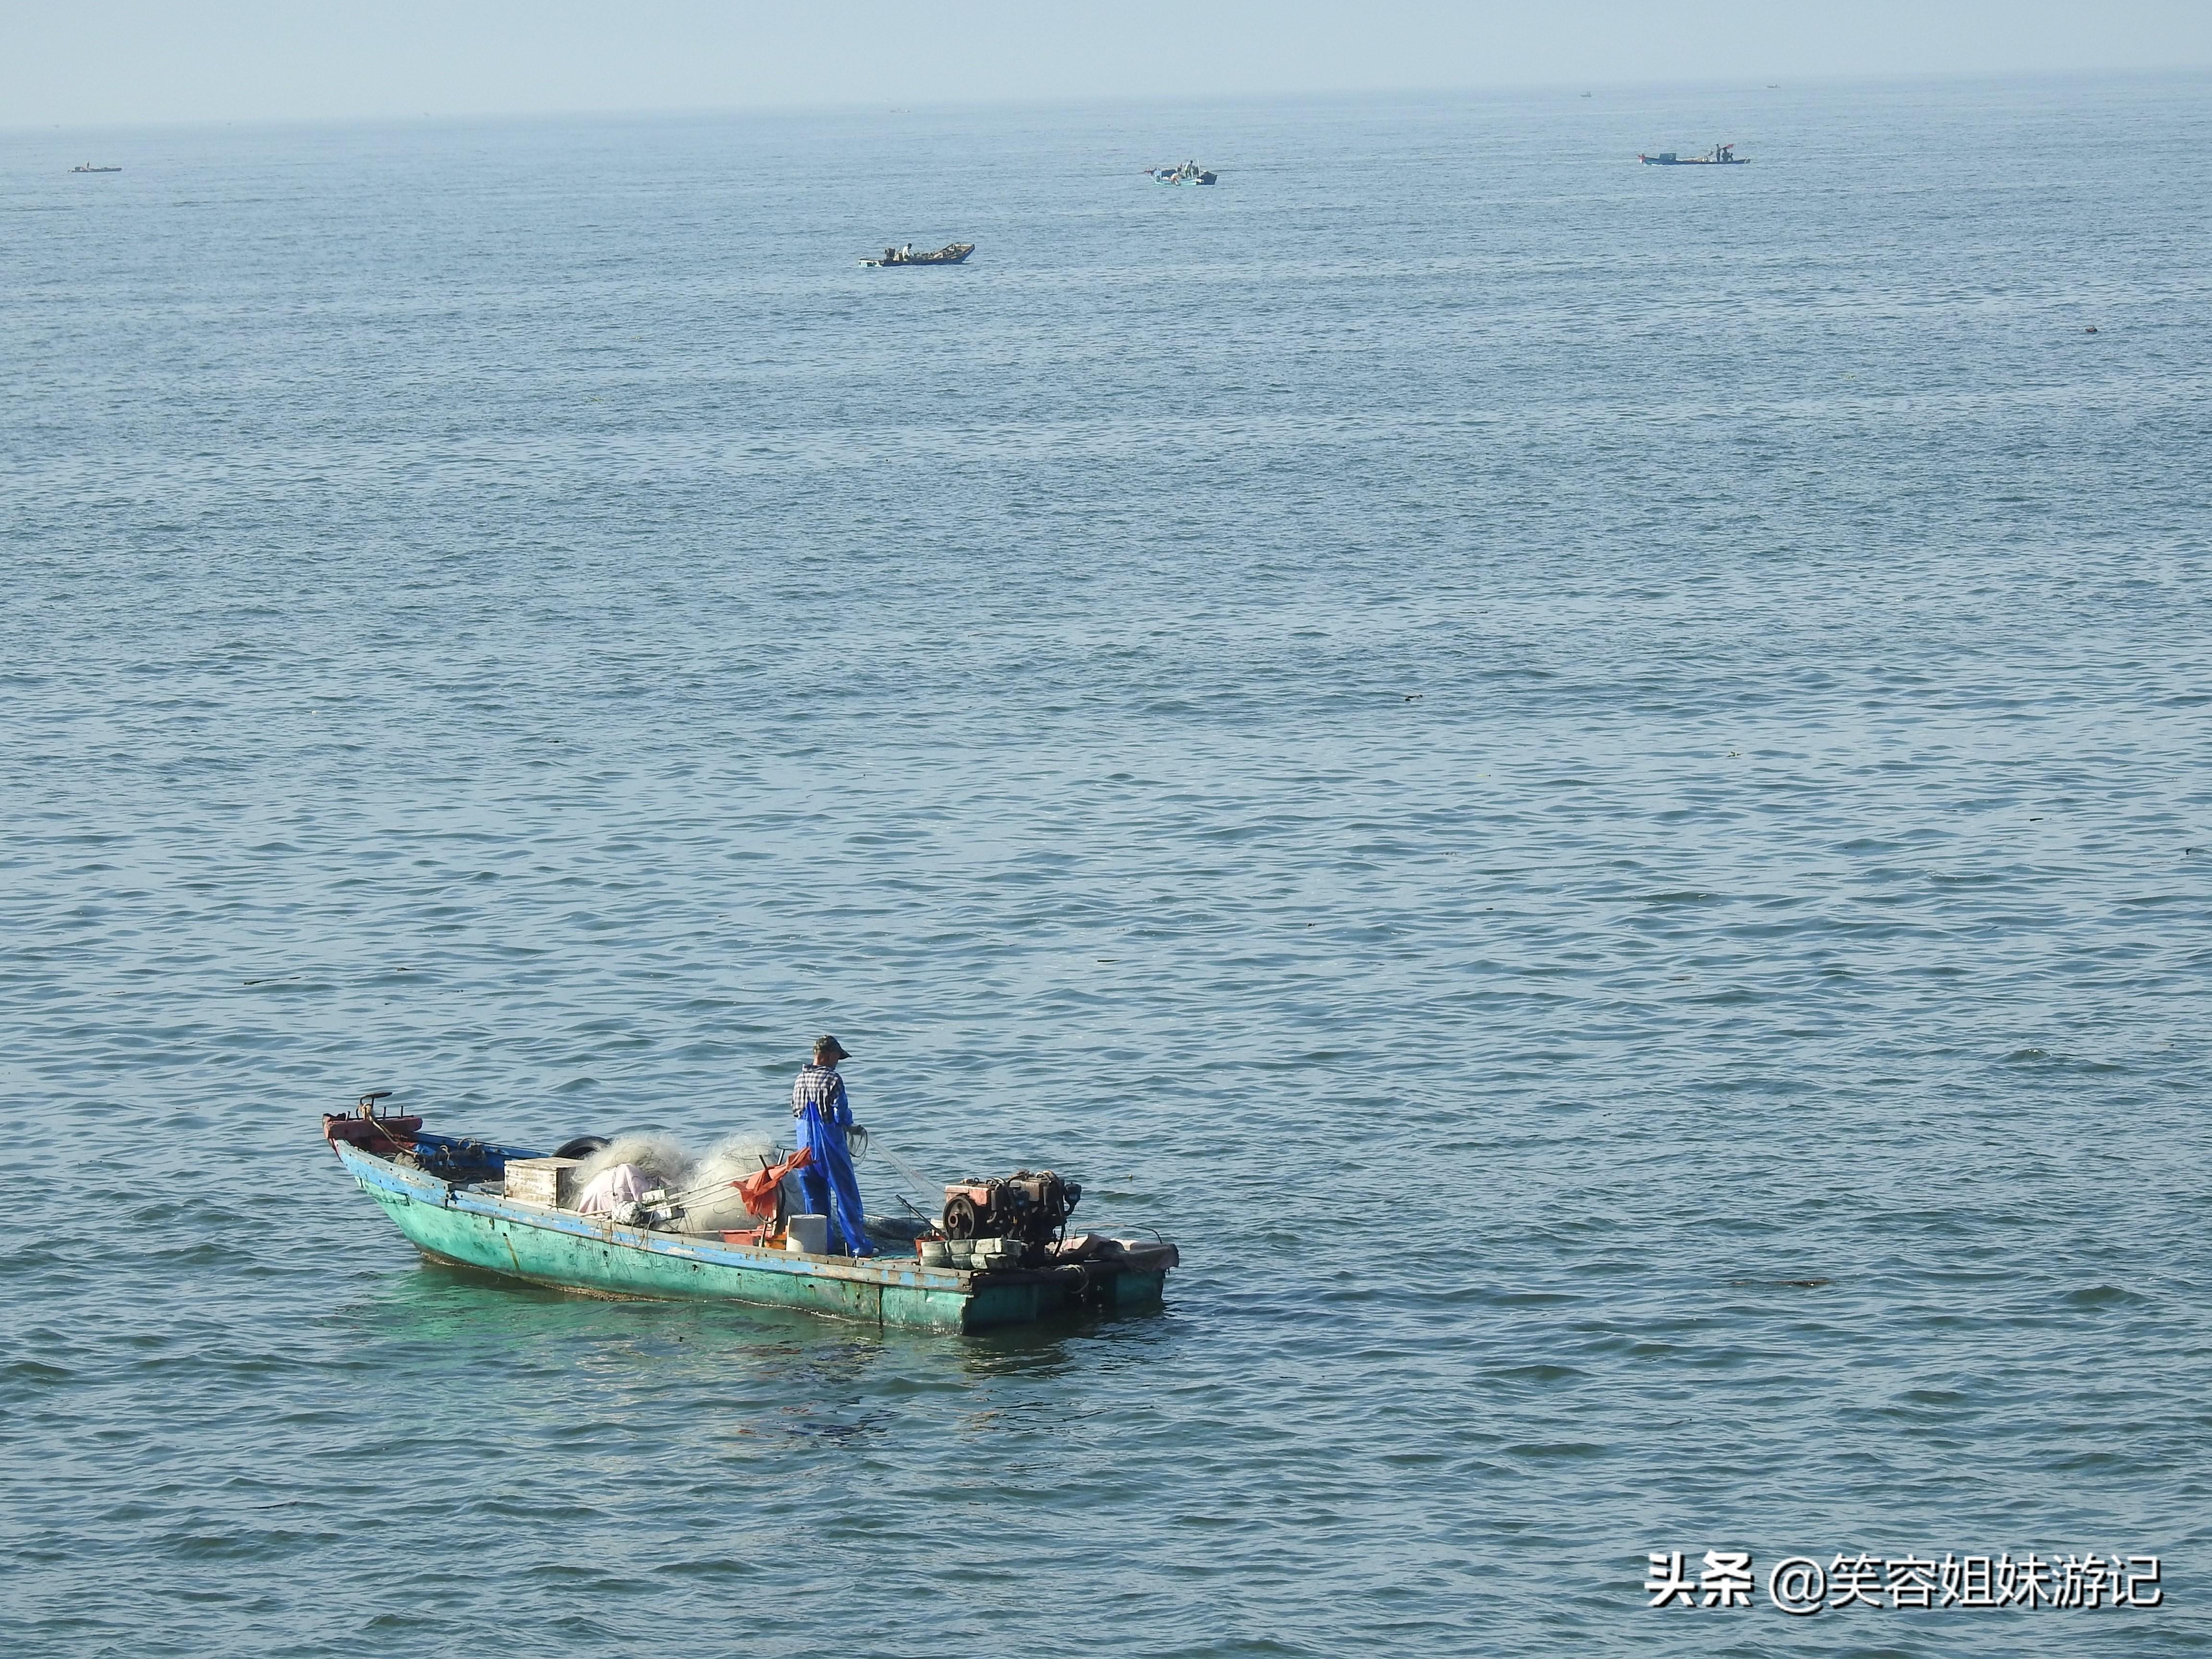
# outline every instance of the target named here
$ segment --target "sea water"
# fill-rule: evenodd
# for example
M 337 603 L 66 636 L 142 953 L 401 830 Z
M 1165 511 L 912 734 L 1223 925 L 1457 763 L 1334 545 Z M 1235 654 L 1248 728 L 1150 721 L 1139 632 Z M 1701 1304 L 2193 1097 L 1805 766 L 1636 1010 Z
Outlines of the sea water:
M 0 140 L 0 1080 L 10 1185 L 0 1362 L 0 1620 L 14 1655 L 1240 1655 L 2199 1652 L 2207 1623 L 2212 631 L 2207 586 L 2212 82 L 2151 80 L 1550 93 L 1213 107 L 868 111 L 757 118 L 11 134 Z M 938 1180 L 1050 1165 L 1085 1186 L 1080 1222 L 1179 1242 L 1164 1311 L 958 1340 L 746 1310 L 578 1300 L 423 1264 L 322 1147 L 318 1117 L 378 1088 L 441 1127 L 544 1148 L 580 1133 L 787 1133 L 789 1080 L 818 1031 L 838 1035 L 859 1121 Z M 2160 1557 L 2160 1607 L 1778 1613 L 1765 1577 L 1784 1557 L 1963 1558 Z M 1650 1553 L 1749 1553 L 1752 1607 L 1647 1610 Z M 864 270 L 884 244 L 976 243 L 959 270 Z M 1636 153 L 1728 141 L 1750 167 L 1642 168 Z M 1140 170 L 1194 155 L 1216 187 L 1162 188 Z

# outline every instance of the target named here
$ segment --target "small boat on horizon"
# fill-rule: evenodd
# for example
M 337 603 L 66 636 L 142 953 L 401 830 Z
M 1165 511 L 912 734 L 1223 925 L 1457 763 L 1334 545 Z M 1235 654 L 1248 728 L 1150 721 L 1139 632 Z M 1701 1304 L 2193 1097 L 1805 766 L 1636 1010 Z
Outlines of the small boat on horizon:
M 1161 184 L 1211 185 L 1216 183 L 1218 176 L 1214 171 L 1200 167 L 1194 161 L 1187 161 L 1178 167 L 1150 168 L 1146 170 L 1149 177 Z
M 71 173 L 118 173 L 123 170 L 120 166 L 106 165 L 96 165 L 88 161 L 76 165 L 70 169 Z
M 914 265 L 956 265 L 963 263 L 974 250 L 974 244 L 955 242 L 933 252 L 915 252 L 910 243 L 898 247 L 886 247 L 880 257 L 861 259 L 859 264 L 866 268 L 883 268 Z
M 1646 165 L 1667 166 L 1748 165 L 1748 159 L 1734 156 L 1734 143 L 1717 145 L 1703 155 L 1683 156 L 1673 152 L 1639 154 L 1638 161 Z

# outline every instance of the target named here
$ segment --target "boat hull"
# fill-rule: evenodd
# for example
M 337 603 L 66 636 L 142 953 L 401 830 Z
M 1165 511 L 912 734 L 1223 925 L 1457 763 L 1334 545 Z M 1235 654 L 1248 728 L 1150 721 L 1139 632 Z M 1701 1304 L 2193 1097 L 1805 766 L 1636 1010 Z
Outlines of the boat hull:
M 883 1326 L 966 1332 L 1034 1322 L 1085 1297 L 1116 1310 L 1154 1307 L 1162 1300 L 1165 1272 L 1130 1270 L 1086 1276 L 1058 1271 L 985 1273 L 923 1267 L 914 1257 L 837 1258 L 719 1243 L 707 1237 L 659 1232 L 444 1183 L 339 1141 L 332 1145 L 342 1164 L 406 1237 L 428 1256 L 532 1284 L 616 1298 L 726 1302 L 794 1309 Z

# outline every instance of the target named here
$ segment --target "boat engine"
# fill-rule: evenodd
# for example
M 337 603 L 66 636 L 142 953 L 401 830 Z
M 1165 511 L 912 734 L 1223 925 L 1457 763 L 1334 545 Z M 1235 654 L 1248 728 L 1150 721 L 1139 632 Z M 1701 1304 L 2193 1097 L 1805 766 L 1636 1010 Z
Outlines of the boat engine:
M 1049 1171 L 1034 1172 L 1024 1170 L 1010 1177 L 957 1182 L 946 1187 L 942 1220 L 944 1233 L 951 1239 L 1004 1237 L 1023 1242 L 1030 1256 L 1041 1257 L 1043 1247 L 1059 1237 L 1081 1196 L 1081 1187 Z

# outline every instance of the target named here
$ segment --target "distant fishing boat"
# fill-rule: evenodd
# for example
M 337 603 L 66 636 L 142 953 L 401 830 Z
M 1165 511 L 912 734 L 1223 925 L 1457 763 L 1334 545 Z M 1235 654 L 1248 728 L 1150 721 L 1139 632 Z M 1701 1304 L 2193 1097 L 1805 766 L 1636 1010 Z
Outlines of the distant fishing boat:
M 866 268 L 883 268 L 915 265 L 956 265 L 963 263 L 974 250 L 975 244 L 952 243 L 933 252 L 915 252 L 910 244 L 899 247 L 886 247 L 880 257 L 862 259 L 859 264 Z
M 70 168 L 71 173 L 118 173 L 123 170 L 120 166 L 97 165 L 84 161 Z
M 1178 167 L 1146 169 L 1147 174 L 1157 182 L 1164 184 L 1212 185 L 1217 182 L 1218 175 L 1214 171 L 1202 168 L 1194 161 L 1187 161 Z
M 592 1192 L 574 1190 L 582 1160 L 608 1143 L 583 1136 L 550 1154 L 425 1130 L 422 1116 L 380 1113 L 381 1091 L 363 1097 L 356 1112 L 323 1116 L 322 1133 L 344 1170 L 425 1256 L 529 1283 L 611 1298 L 721 1302 L 803 1310 L 880 1325 L 967 1331 L 1022 1323 L 1083 1307 L 1125 1311 L 1156 1309 L 1179 1253 L 1169 1242 L 1066 1232 L 1082 1189 L 1048 1171 L 950 1185 L 937 1218 L 865 1218 L 875 1255 L 844 1254 L 827 1238 L 823 1217 L 788 1215 L 781 1197 L 783 1176 L 808 1161 L 801 1152 L 738 1179 L 588 1210 Z M 727 1231 L 721 1218 L 733 1187 L 757 1224 Z
M 1643 164 L 1662 166 L 1720 166 L 1748 164 L 1748 159 L 1734 156 L 1734 143 L 1718 145 L 1701 156 L 1682 156 L 1674 152 L 1639 154 L 1638 159 Z

